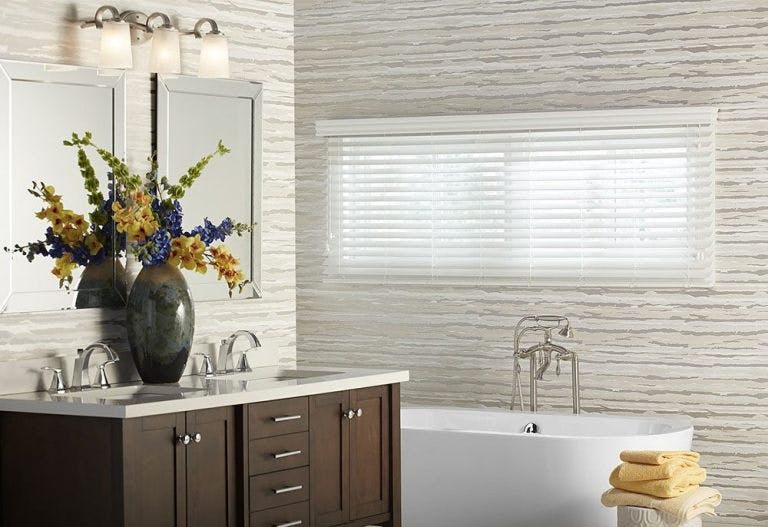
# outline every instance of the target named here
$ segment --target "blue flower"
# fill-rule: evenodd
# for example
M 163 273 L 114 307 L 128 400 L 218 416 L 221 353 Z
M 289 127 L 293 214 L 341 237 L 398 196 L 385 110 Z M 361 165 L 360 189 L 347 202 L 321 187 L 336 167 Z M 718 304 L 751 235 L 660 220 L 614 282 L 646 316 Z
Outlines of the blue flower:
M 148 237 L 144 245 L 146 251 L 142 253 L 141 259 L 143 266 L 153 266 L 160 265 L 166 262 L 171 250 L 171 238 L 167 229 L 158 229 L 154 234 Z
M 48 254 L 53 258 L 59 258 L 63 256 L 65 252 L 68 252 L 68 247 L 59 235 L 54 234 L 52 227 L 48 227 L 46 231 L 46 239 L 45 241 L 48 246 Z
M 222 242 L 225 241 L 226 237 L 232 234 L 233 230 L 233 221 L 228 217 L 222 221 L 220 225 L 216 226 L 207 218 L 204 219 L 204 224 L 193 229 L 188 235 L 192 236 L 200 234 L 201 240 L 208 246 L 217 240 Z
M 90 255 L 88 251 L 85 247 L 81 245 L 81 246 L 69 249 L 70 254 L 71 253 L 73 261 L 79 265 L 83 266 L 87 266 L 89 263 Z
M 182 235 L 182 225 L 183 213 L 181 205 L 178 200 L 173 200 L 173 208 L 167 212 L 166 221 L 167 219 L 167 227 L 172 237 L 175 238 Z

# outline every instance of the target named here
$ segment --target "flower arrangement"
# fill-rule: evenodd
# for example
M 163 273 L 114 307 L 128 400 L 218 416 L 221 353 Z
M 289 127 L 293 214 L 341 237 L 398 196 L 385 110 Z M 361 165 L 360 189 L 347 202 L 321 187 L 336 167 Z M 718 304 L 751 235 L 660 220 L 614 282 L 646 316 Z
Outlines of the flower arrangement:
M 68 288 L 73 280 L 73 270 L 79 266 L 99 265 L 109 257 L 121 256 L 123 250 L 130 252 L 146 267 L 167 264 L 204 274 L 211 268 L 226 282 L 231 296 L 236 288 L 240 291 L 248 284 L 237 259 L 222 242 L 235 233 L 240 236 L 252 230 L 252 225 L 235 222 L 227 216 L 217 224 L 205 217 L 202 224 L 187 232 L 182 228 L 183 211 L 180 201 L 213 159 L 227 154 L 229 150 L 219 141 L 216 150 L 204 156 L 173 184 L 166 177 L 158 178 L 156 161 L 152 157 L 150 171 L 143 177 L 131 173 L 126 164 L 107 150 L 93 143 L 91 133 L 87 132 L 81 136 L 75 133 L 63 144 L 77 149 L 77 161 L 92 210 L 87 218 L 64 207 L 62 196 L 57 195 L 54 187 L 43 182 L 34 182 L 28 192 L 43 201 L 44 208 L 35 215 L 49 223 L 43 239 L 5 250 L 23 254 L 30 261 L 39 256 L 54 258 L 55 263 L 52 272 L 59 280 L 59 286 Z M 113 180 L 105 199 L 86 148 L 92 148 L 112 171 Z

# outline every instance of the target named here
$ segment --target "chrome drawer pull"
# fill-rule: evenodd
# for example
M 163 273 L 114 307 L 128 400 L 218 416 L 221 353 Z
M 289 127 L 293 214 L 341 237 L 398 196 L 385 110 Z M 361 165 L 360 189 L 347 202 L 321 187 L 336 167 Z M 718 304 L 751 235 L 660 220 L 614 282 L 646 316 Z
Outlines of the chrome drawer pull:
M 294 450 L 296 451 L 290 451 L 279 453 L 272 454 L 275 459 L 281 459 L 294 456 L 301 455 L 303 451 L 299 450 Z
M 301 419 L 303 417 L 300 415 L 292 415 L 290 416 L 289 416 L 272 417 L 272 420 L 276 423 L 297 420 Z
M 281 494 L 298 491 L 303 489 L 303 485 L 298 485 L 294 486 L 286 487 L 278 489 L 274 489 L 274 493 L 278 495 Z
M 299 526 L 303 524 L 302 520 L 298 520 L 294 521 L 280 524 L 277 524 L 273 527 L 295 527 Z

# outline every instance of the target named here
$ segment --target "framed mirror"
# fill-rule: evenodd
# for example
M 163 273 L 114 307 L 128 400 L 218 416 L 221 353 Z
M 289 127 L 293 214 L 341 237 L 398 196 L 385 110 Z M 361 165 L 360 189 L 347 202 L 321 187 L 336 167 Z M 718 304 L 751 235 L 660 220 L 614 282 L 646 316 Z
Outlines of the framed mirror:
M 174 182 L 204 155 L 214 150 L 220 140 L 230 150 L 229 154 L 213 161 L 184 197 L 184 229 L 188 232 L 207 218 L 217 224 L 226 217 L 238 222 L 255 224 L 250 235 L 229 237 L 225 243 L 240 261 L 240 266 L 250 283 L 241 293 L 234 292 L 233 298 L 255 298 L 261 295 L 261 84 L 246 81 L 158 75 L 156 96 L 157 122 L 156 128 L 158 175 Z M 226 287 L 212 271 L 205 274 L 185 273 L 193 298 L 197 301 L 225 300 L 230 298 Z
M 125 77 L 122 71 L 100 71 L 93 68 L 0 60 L 0 202 L 0 312 L 43 311 L 91 307 L 115 307 L 124 303 L 124 293 L 114 259 L 109 255 L 97 258 L 101 262 L 75 267 L 70 291 L 59 287 L 59 280 L 52 272 L 55 262 L 53 257 L 39 255 L 29 262 L 22 253 L 10 253 L 1 249 L 45 239 L 49 221 L 35 216 L 45 204 L 27 191 L 35 180 L 53 186 L 62 199 L 63 207 L 87 218 L 94 206 L 89 204 L 77 161 L 77 150 L 62 144 L 73 133 L 91 132 L 95 140 L 123 159 L 125 155 Z M 108 197 L 108 171 L 104 163 L 93 163 L 103 194 Z

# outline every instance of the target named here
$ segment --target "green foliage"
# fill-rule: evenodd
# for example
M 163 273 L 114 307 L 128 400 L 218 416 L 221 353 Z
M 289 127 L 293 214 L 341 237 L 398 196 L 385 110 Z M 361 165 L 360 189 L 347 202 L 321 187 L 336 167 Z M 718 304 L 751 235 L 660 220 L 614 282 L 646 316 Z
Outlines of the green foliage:
M 92 141 L 92 132 L 87 132 L 81 137 L 77 134 L 73 132 L 71 139 L 64 141 L 64 145 L 78 147 L 78 163 L 80 166 L 80 151 L 87 162 L 87 166 L 91 165 L 85 152 L 83 147 L 92 147 L 112 171 L 117 191 L 131 191 L 140 189 L 142 185 L 142 180 L 140 176 L 131 174 L 129 169 L 125 163 L 109 151 L 96 145 Z
M 170 199 L 179 199 L 183 198 L 187 189 L 191 188 L 195 181 L 199 178 L 203 171 L 214 157 L 226 155 L 231 150 L 224 146 L 223 142 L 219 140 L 216 150 L 200 159 L 195 165 L 187 169 L 186 173 L 180 177 L 178 184 L 170 185 L 166 177 L 163 177 L 160 182 L 162 186 L 166 191 Z
M 181 176 L 177 184 L 171 184 L 166 176 L 158 180 L 158 164 L 154 155 L 149 158 L 150 169 L 143 179 L 140 175 L 131 174 L 126 164 L 107 150 L 93 143 L 93 137 L 91 132 L 85 132 L 83 136 L 73 133 L 70 139 L 64 141 L 64 145 L 76 147 L 78 151 L 78 163 L 86 183 L 86 188 L 89 192 L 89 203 L 93 203 L 90 193 L 98 189 L 98 180 L 95 176 L 95 172 L 84 148 L 93 147 L 112 172 L 117 192 L 124 195 L 129 192 L 144 189 L 158 197 L 165 207 L 172 207 L 171 202 L 184 197 L 186 190 L 190 189 L 211 161 L 216 157 L 225 155 L 231 151 L 219 140 L 216 150 L 204 156 Z

